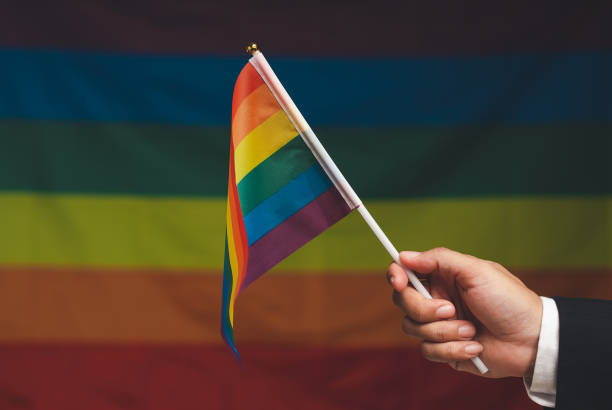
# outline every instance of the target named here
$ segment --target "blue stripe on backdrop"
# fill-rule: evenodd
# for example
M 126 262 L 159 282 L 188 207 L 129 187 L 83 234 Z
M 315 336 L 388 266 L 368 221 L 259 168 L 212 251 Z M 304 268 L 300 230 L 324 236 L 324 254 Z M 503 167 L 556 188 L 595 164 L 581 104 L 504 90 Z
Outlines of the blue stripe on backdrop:
M 318 163 L 310 167 L 274 194 L 268 198 L 256 207 L 244 217 L 245 227 L 248 240 L 249 246 L 308 204 L 324 192 L 331 187 L 332 183 Z
M 479 123 L 498 123 L 515 124 L 561 122 L 600 122 L 612 119 L 612 91 L 608 77 L 612 69 L 612 52 L 574 55 L 549 55 L 399 59 L 304 59 L 270 58 L 271 64 L 312 125 L 453 125 Z M 230 122 L 231 98 L 234 80 L 247 58 L 134 55 L 81 52 L 0 49 L 0 118 L 107 121 L 112 122 L 143 122 L 206 125 L 221 125 Z

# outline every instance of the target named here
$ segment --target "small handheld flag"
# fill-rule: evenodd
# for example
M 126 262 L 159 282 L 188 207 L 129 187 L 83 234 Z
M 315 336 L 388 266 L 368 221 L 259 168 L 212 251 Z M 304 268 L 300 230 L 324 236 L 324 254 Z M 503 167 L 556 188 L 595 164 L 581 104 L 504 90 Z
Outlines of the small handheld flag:
M 222 336 L 239 359 L 234 339 L 234 308 L 237 295 L 251 283 L 292 253 L 356 208 L 395 262 L 401 265 L 398 252 L 378 225 L 339 170 L 289 96 L 255 43 L 246 48 L 252 56 L 239 75 L 235 85 L 233 98 L 227 206 L 221 330 Z M 413 272 L 404 267 L 405 272 L 413 286 L 428 299 L 432 297 Z M 483 374 L 488 370 L 479 358 L 473 358 L 473 362 Z
M 228 189 L 222 315 L 222 333 L 229 346 L 238 355 L 233 338 L 234 308 L 237 295 L 252 282 L 293 252 L 348 214 L 355 207 L 349 206 L 303 140 L 288 114 L 280 104 L 274 93 L 257 70 L 251 59 L 241 72 L 235 85 L 232 108 L 232 127 Z

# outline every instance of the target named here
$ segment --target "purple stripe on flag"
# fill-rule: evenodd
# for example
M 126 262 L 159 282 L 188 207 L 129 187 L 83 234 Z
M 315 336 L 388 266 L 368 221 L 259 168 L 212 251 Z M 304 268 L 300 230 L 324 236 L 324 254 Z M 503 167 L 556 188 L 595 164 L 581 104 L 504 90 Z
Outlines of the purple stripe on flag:
M 252 244 L 249 248 L 248 266 L 245 278 L 241 286 L 241 290 L 245 288 L 252 282 L 292 253 L 347 215 L 351 210 L 335 187 L 332 186 L 289 218 Z

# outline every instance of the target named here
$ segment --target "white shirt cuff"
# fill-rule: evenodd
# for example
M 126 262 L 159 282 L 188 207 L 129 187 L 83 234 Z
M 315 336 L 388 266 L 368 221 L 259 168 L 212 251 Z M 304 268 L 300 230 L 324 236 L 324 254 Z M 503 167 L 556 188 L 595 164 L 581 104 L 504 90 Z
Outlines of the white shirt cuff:
M 524 378 L 524 382 L 527 393 L 531 399 L 538 404 L 548 407 L 555 407 L 556 397 L 556 388 L 559 340 L 559 316 L 556 304 L 552 298 L 541 297 L 543 308 L 541 326 L 536 359 L 532 380 Z

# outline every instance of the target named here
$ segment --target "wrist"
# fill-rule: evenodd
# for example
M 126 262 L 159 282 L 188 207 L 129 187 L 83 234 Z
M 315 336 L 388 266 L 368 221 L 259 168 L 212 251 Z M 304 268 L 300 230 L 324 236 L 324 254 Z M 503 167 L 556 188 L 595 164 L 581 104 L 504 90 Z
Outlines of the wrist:
M 524 379 L 526 384 L 529 386 L 530 386 L 533 378 L 533 375 L 535 367 L 535 360 L 528 366 L 527 370 L 523 376 Z
M 522 376 L 530 383 L 534 372 L 538 351 L 543 315 L 543 304 L 541 298 L 533 292 L 534 300 L 534 308 L 533 306 L 534 315 L 531 321 L 531 332 L 529 332 L 526 340 L 526 344 L 528 349 L 526 365 L 525 366 L 525 370 Z

